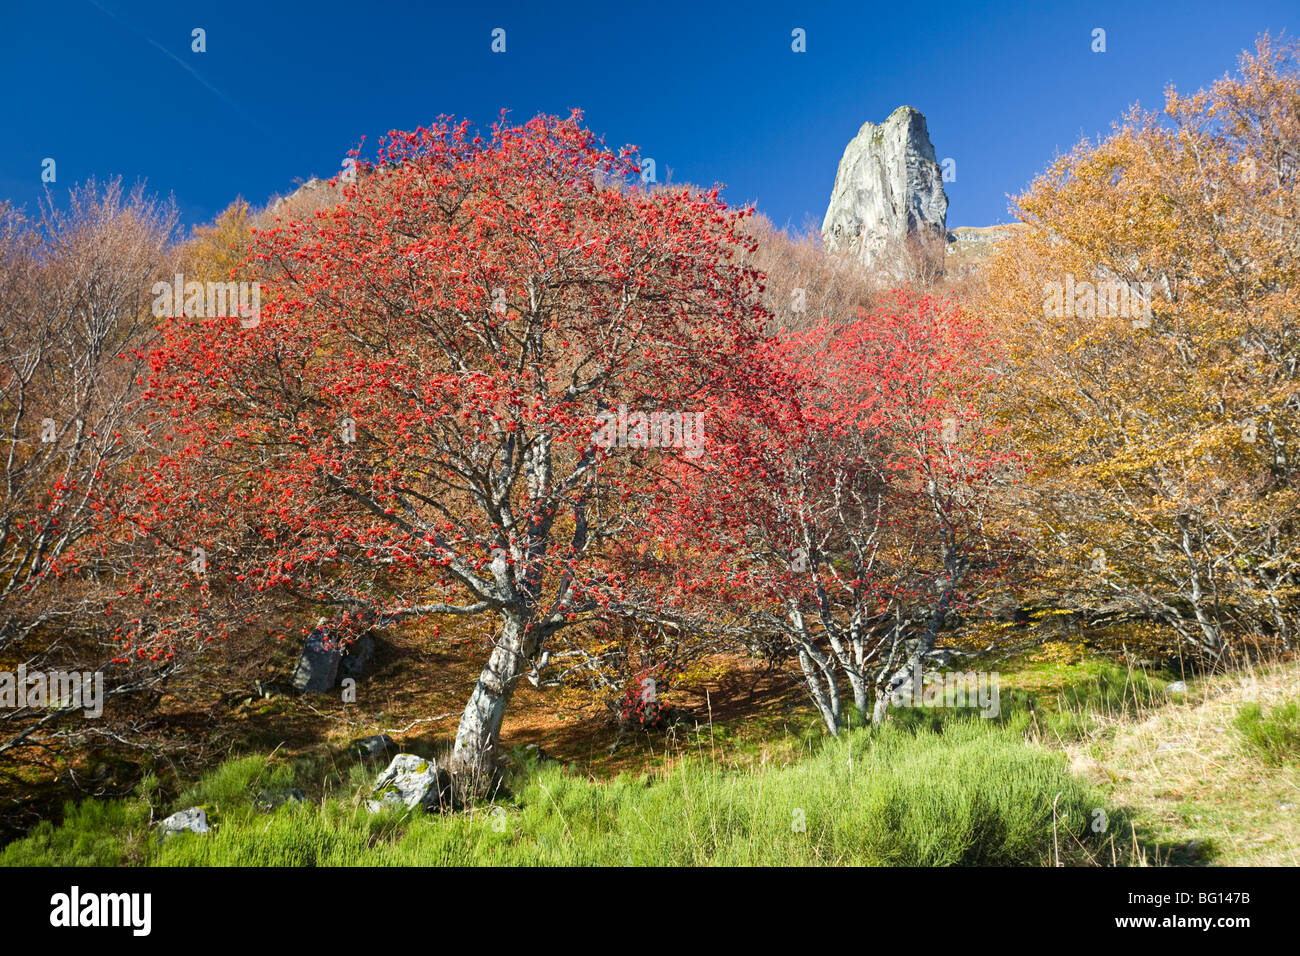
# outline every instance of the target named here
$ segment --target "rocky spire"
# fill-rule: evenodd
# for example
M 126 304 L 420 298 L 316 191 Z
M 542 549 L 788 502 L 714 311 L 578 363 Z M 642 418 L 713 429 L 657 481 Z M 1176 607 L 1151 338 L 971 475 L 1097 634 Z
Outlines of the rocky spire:
M 900 243 L 916 235 L 945 242 L 947 201 L 942 184 L 942 177 L 928 133 L 924 115 L 910 106 L 900 106 L 881 124 L 865 123 L 843 154 L 822 228 L 823 241 L 829 250 L 849 249 L 868 267 L 892 241 Z

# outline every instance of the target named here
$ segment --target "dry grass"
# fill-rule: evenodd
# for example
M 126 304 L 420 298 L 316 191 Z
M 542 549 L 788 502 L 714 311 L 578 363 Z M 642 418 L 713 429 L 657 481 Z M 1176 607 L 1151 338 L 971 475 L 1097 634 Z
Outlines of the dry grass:
M 1086 739 L 1066 747 L 1076 773 L 1095 785 L 1116 805 L 1130 808 L 1145 838 L 1159 842 L 1173 858 L 1224 865 L 1300 866 L 1300 765 L 1270 767 L 1246 747 L 1231 725 L 1244 704 L 1254 699 L 1266 709 L 1295 698 L 1300 680 L 1300 665 L 1292 663 L 1264 667 L 1245 673 L 1192 681 L 1185 701 L 1155 709 L 1139 718 L 1098 718 L 1098 729 Z

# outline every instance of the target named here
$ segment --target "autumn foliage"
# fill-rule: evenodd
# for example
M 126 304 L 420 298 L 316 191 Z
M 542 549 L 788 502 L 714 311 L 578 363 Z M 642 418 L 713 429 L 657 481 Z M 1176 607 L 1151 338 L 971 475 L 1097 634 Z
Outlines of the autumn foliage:
M 1163 116 L 1134 110 L 1109 139 L 1063 156 L 1016 201 L 1025 227 L 1001 246 L 973 302 L 904 289 L 885 294 L 806 245 L 779 246 L 749 209 L 728 208 L 715 189 L 641 186 L 632 149 L 608 150 L 573 116 L 497 123 L 485 138 L 452 121 L 389 136 L 356 176 L 257 216 L 240 203 L 187 247 L 187 272 L 263 283 L 259 318 L 174 316 L 149 325 L 150 341 L 123 354 L 137 375 L 112 493 L 85 499 L 96 533 L 59 556 L 60 574 L 105 569 L 97 615 L 122 659 L 160 660 L 232 634 L 298 637 L 319 623 L 342 642 L 375 623 L 481 621 L 483 667 L 457 729 L 452 768 L 472 771 L 493 760 L 514 687 L 585 681 L 628 726 L 656 727 L 668 713 L 663 694 L 695 660 L 726 646 L 796 663 L 830 734 L 853 717 L 877 720 L 922 665 L 946 664 L 964 649 L 948 638 L 967 625 L 996 618 L 1005 633 L 1024 603 L 1153 634 L 1211 661 L 1247 645 L 1291 648 L 1300 620 L 1296 466 L 1300 445 L 1296 302 L 1300 91 L 1294 50 L 1264 39 L 1238 75 L 1190 98 L 1171 92 Z
M 336 206 L 255 234 L 249 263 L 266 279 L 260 322 L 177 317 L 163 327 L 141 398 L 149 410 L 148 447 L 132 464 L 132 496 L 107 503 L 103 546 L 139 550 L 138 570 L 122 593 L 118 637 L 124 654 L 167 655 L 180 642 L 207 641 L 243 627 L 284 635 L 319 613 L 345 641 L 364 612 L 397 622 L 433 615 L 493 615 L 500 629 L 458 737 L 458 754 L 477 756 L 493 748 L 509 694 L 555 631 L 606 612 L 622 590 L 621 572 L 606 559 L 610 542 L 636 527 L 626 502 L 669 454 L 604 447 L 592 440 L 598 413 L 615 408 L 708 410 L 745 387 L 732 376 L 733 356 L 747 354 L 763 322 L 754 274 L 731 261 L 742 247 L 741 212 L 727 210 L 714 192 L 633 190 L 629 154 L 604 150 L 573 117 L 496 126 L 489 141 L 448 123 L 392 137 Z
M 716 606 L 715 618 L 753 640 L 778 634 L 798 661 L 828 730 L 835 734 L 844 719 L 840 686 L 846 681 L 862 714 L 917 660 L 929 664 L 940 629 L 978 606 L 987 589 L 1011 560 L 1012 530 L 1000 524 L 992 499 L 998 485 L 1014 478 L 1015 462 L 998 427 L 983 417 L 980 405 L 993 377 L 996 351 L 979 323 L 950 301 L 904 291 L 853 322 L 824 322 L 770 339 L 754 359 L 768 385 L 758 401 L 751 395 L 723 410 L 738 425 L 701 465 L 683 462 L 648 512 L 665 565 L 665 589 L 650 603 L 660 611 Z
M 1153 623 L 1194 655 L 1217 659 L 1247 646 L 1292 648 L 1300 622 L 1300 501 L 1297 484 L 1300 449 L 1300 253 L 1300 86 L 1295 47 L 1263 37 L 1254 55 L 1243 55 L 1240 73 L 1189 97 L 1170 90 L 1163 115 L 1134 109 L 1106 142 L 1084 143 L 1057 162 L 1016 202 L 1028 229 L 1003 247 L 989 273 L 980 307 L 993 318 L 1008 350 L 1003 413 L 1034 460 L 1034 478 L 1021 502 L 1021 520 L 1032 535 L 1045 603 L 1136 624 Z

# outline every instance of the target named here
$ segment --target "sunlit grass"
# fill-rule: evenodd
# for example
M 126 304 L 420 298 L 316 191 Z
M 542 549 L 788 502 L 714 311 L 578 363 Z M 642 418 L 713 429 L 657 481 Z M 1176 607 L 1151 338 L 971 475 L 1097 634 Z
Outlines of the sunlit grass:
M 825 743 L 816 752 L 790 765 L 731 769 L 703 747 L 680 752 L 663 773 L 622 776 L 602 783 L 550 763 L 521 762 L 509 777 L 510 791 L 494 804 L 455 814 L 371 814 L 363 807 L 364 787 L 260 814 L 253 801 L 262 787 L 294 784 L 289 765 L 254 756 L 228 762 L 213 770 L 170 807 L 205 805 L 217 829 L 210 835 L 180 835 L 160 844 L 151 836 L 147 799 L 82 803 L 59 828 L 46 824 L 0 853 L 0 863 L 16 866 L 71 863 L 230 866 L 396 865 L 1042 865 L 1060 858 L 1083 863 L 1102 850 L 1087 825 L 1098 800 L 1068 774 L 1063 757 L 1026 744 L 1019 733 L 975 720 L 951 721 L 940 733 L 896 727 L 856 731 Z

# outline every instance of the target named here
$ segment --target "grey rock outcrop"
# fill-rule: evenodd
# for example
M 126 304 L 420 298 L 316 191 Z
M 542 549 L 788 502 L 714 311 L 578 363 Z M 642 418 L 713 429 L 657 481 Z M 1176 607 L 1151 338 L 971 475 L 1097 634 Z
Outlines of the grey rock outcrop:
M 374 783 L 373 798 L 367 801 L 367 809 L 377 813 L 385 807 L 437 809 L 449 801 L 450 793 L 450 776 L 433 761 L 411 754 L 398 754 Z
M 1020 227 L 1018 223 L 985 227 L 956 227 L 948 233 L 948 241 L 951 249 L 978 253 L 987 253 L 997 244 L 1013 237 Z
M 339 667 L 343 654 L 343 646 L 336 640 L 331 640 L 328 630 L 318 626 L 308 636 L 291 678 L 294 688 L 305 693 L 329 693 L 337 685 Z
M 866 266 L 872 267 L 891 243 L 902 243 L 915 236 L 942 244 L 947 239 L 946 218 L 948 201 L 942 185 L 942 173 L 929 137 L 924 115 L 908 105 L 897 108 L 882 124 L 865 123 L 843 153 L 822 228 L 823 242 L 828 250 L 849 250 Z
M 362 635 L 347 648 L 340 662 L 339 669 L 340 679 L 349 678 L 359 680 L 365 677 L 370 663 L 375 653 L 375 643 L 373 637 L 367 633 Z
M 293 687 L 303 693 L 331 693 L 344 678 L 361 679 L 374 654 L 375 646 L 373 637 L 367 632 L 346 646 L 323 626 L 318 625 L 309 635 L 291 677 Z
M 948 232 L 944 266 L 946 274 L 957 277 L 975 272 L 985 265 L 999 244 L 1013 238 L 1024 226 L 1019 223 L 982 227 L 956 227 Z
M 349 745 L 357 756 L 365 758 L 381 758 L 399 749 L 395 741 L 387 733 L 365 737 L 354 741 Z
M 193 807 L 170 815 L 159 824 L 158 832 L 161 839 L 166 839 L 184 832 L 191 832 L 201 834 L 207 834 L 211 830 L 205 809 L 201 807 Z

